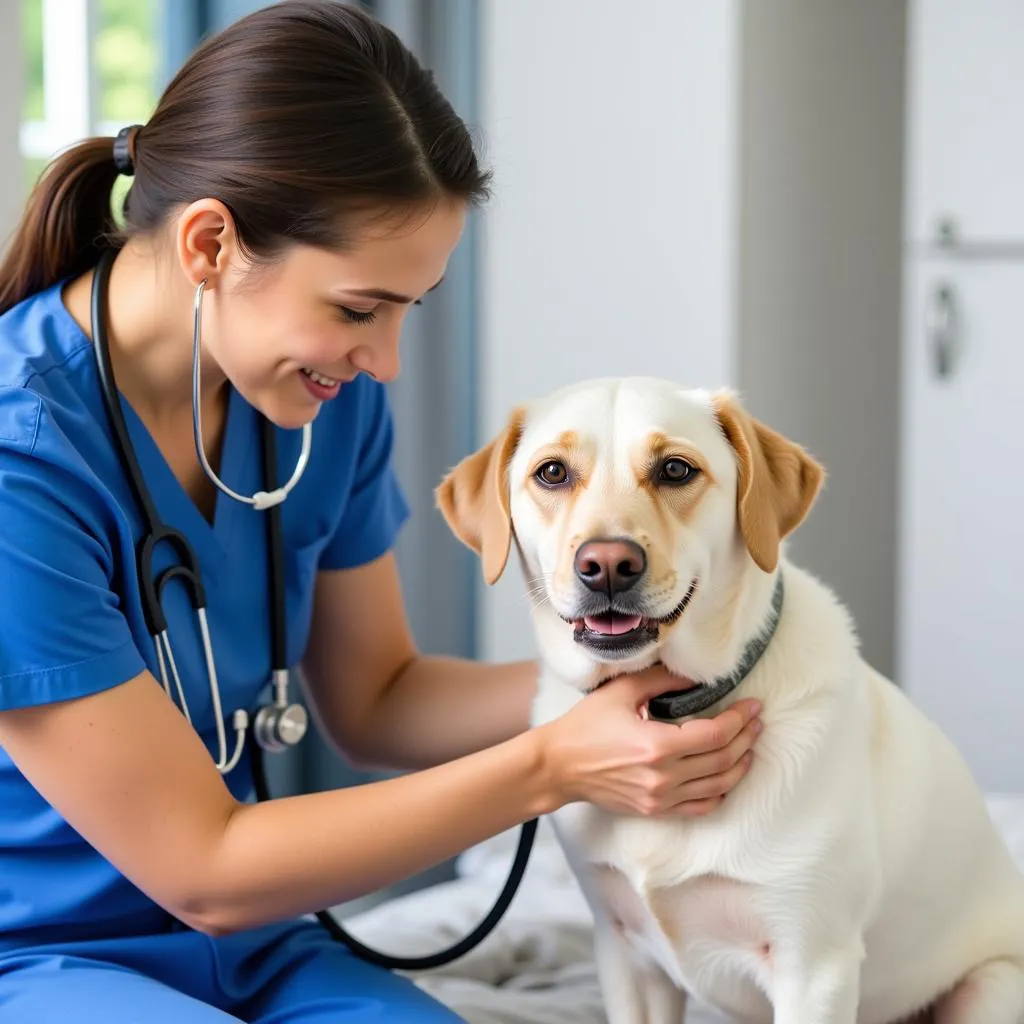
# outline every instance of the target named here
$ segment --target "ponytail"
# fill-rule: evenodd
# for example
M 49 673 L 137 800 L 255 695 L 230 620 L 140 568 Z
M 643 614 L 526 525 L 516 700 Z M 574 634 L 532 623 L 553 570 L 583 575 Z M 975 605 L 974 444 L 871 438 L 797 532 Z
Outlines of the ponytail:
M 0 314 L 32 295 L 66 278 L 80 274 L 94 266 L 102 250 L 112 243 L 119 232 L 112 213 L 111 193 L 119 172 L 114 160 L 114 138 L 93 137 L 85 140 L 65 151 L 51 162 L 31 193 L 18 226 L 0 265 Z

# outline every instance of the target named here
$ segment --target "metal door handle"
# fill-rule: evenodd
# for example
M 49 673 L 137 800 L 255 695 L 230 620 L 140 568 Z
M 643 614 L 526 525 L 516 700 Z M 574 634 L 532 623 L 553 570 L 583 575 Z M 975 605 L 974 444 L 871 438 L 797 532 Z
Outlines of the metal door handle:
M 956 306 L 952 287 L 944 282 L 937 285 L 932 294 L 927 330 L 929 335 L 932 358 L 935 375 L 940 379 L 948 379 L 953 375 L 958 349 L 958 327 Z

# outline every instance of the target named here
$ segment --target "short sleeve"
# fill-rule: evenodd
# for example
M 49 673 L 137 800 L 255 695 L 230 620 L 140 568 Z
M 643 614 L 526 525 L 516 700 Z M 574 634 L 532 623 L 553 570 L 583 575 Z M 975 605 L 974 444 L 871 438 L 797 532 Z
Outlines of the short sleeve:
M 0 445 L 0 710 L 48 703 L 91 694 L 129 680 L 146 668 L 112 587 L 112 552 L 91 524 L 101 520 L 102 498 L 67 469 L 6 444 Z
M 384 386 L 367 378 L 360 378 L 365 387 L 359 410 L 359 448 L 352 486 L 337 529 L 322 553 L 319 564 L 321 569 L 345 569 L 367 564 L 390 550 L 410 511 L 392 466 L 393 440 L 393 423 Z

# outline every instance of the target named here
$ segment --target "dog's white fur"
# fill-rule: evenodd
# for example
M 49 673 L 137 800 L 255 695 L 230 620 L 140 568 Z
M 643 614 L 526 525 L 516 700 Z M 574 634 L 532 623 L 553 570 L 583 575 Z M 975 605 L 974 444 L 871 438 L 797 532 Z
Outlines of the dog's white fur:
M 684 390 L 671 382 L 635 379 L 584 381 L 517 410 L 503 434 L 453 470 L 438 490 L 439 503 L 455 533 L 481 554 L 488 581 L 498 578 L 513 542 L 535 591 L 534 618 L 543 664 L 533 719 L 539 724 L 560 716 L 601 680 L 660 661 L 680 677 L 705 682 L 730 671 L 767 618 L 776 572 L 784 573 L 785 597 L 779 626 L 764 655 L 737 691 L 707 714 L 745 696 L 763 701 L 763 729 L 749 773 L 714 812 L 702 817 L 619 817 L 585 804 L 572 804 L 554 814 L 556 828 L 595 914 L 597 961 L 610 1024 L 680 1024 L 687 991 L 743 1022 L 792 1024 L 896 1024 L 930 1008 L 937 1024 L 1022 1024 L 1024 1020 L 1024 882 L 989 818 L 981 796 L 957 751 L 899 690 L 862 660 L 849 614 L 826 586 L 788 561 L 779 545 L 808 510 L 822 480 L 819 465 L 801 449 L 746 415 L 734 394 Z M 640 654 L 611 664 L 573 640 L 574 605 L 582 593 L 570 570 L 575 550 L 588 538 L 626 535 L 648 551 L 651 598 L 661 616 L 678 602 L 692 578 L 699 586 L 685 613 Z M 654 436 L 704 462 L 699 496 L 693 505 L 638 482 L 637 468 Z M 575 480 L 570 488 L 538 488 L 534 475 L 539 464 L 556 457 L 567 464 Z

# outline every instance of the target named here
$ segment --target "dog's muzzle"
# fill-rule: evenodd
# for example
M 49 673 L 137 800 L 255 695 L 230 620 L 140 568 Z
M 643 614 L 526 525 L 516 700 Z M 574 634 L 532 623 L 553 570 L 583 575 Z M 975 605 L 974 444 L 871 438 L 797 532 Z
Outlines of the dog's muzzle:
M 620 591 L 610 594 L 602 594 L 603 601 L 591 600 L 573 617 L 563 617 L 564 621 L 572 625 L 574 640 L 605 660 L 620 660 L 635 656 L 648 646 L 658 642 L 662 628 L 676 622 L 685 612 L 697 589 L 697 580 L 694 579 L 682 599 L 668 614 L 659 616 L 645 614 L 639 603 L 632 601 Z

